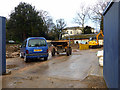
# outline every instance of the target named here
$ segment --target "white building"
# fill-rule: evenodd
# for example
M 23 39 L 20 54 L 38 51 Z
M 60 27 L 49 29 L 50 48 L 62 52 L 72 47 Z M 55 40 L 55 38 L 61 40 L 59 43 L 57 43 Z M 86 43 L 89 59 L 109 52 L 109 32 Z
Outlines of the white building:
M 91 31 L 93 33 L 97 33 L 97 31 L 92 28 Z
M 69 36 L 73 35 L 77 35 L 82 33 L 81 27 L 70 27 L 63 29 L 63 31 L 64 33 L 68 33 L 69 34 L 63 34 L 62 37 L 68 36 L 71 35 Z

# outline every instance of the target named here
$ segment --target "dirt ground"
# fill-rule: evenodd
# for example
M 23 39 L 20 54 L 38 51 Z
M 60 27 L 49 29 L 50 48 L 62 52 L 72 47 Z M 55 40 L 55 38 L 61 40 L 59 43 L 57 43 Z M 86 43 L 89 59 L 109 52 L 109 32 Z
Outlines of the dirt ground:
M 5 88 L 107 88 L 105 82 L 103 78 L 103 67 L 100 67 L 98 63 L 98 60 L 96 54 L 98 50 L 102 49 L 103 48 L 97 49 L 81 50 L 75 49 L 76 45 L 73 50 L 73 54 L 71 56 L 67 56 L 64 54 L 56 55 L 55 57 L 51 57 L 51 54 L 49 54 L 49 58 L 48 61 L 38 60 L 30 61 L 29 63 L 25 63 L 19 56 L 19 45 L 14 45 L 16 46 L 11 45 L 7 45 L 9 46 L 6 46 L 7 53 L 9 54 L 6 61 L 7 61 L 7 70 L 9 70 L 12 72 L 8 75 L 3 75 L 2 78 L 2 87 Z M 14 57 L 8 57 L 12 55 L 13 52 L 14 54 L 15 52 Z
M 90 76 L 88 76 L 81 82 L 88 85 L 88 88 L 107 88 L 107 87 L 104 80 L 102 76 L 88 75 Z

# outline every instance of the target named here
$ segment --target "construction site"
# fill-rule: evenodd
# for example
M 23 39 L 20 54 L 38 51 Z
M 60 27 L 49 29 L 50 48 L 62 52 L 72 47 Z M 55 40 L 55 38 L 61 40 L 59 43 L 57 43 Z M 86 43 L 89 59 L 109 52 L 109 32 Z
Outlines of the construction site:
M 107 5 L 107 6 L 102 14 L 104 18 L 104 28 L 102 31 L 100 28 L 99 32 L 95 33 L 87 34 L 83 33 L 79 30 L 76 30 L 80 27 L 74 27 L 73 31 L 72 31 L 69 26 L 69 29 L 65 29 L 64 34 L 63 33 L 59 33 L 57 38 L 59 38 L 57 40 L 47 39 L 44 37 L 34 36 L 36 37 L 29 37 L 25 39 L 24 39 L 23 43 L 18 43 L 11 39 L 6 43 L 5 41 L 7 40 L 6 35 L 6 27 L 5 29 L 6 23 L 6 18 L 4 17 L 0 17 L 0 27 L 1 25 L 0 32 L 0 85 L 0 89 L 2 88 L 3 90 L 7 88 L 21 88 L 19 89 L 26 88 L 56 88 L 74 88 L 97 89 L 108 89 L 115 88 L 119 90 L 120 86 L 119 74 L 120 49 L 120 39 L 119 32 L 120 27 L 119 23 L 120 15 L 119 13 L 120 9 L 120 2 L 114 2 L 114 0 L 111 0 Z M 77 34 L 73 36 L 73 32 L 74 30 Z M 79 34 L 79 31 L 80 31 L 81 34 Z M 62 34 L 63 34 L 64 37 L 62 37 Z M 26 33 L 24 33 L 23 38 L 25 34 Z M 90 29 L 93 30 L 93 28 Z
M 90 41 L 85 43 L 87 44 L 74 43 L 74 41 L 72 40 L 65 40 L 53 41 L 47 40 L 47 41 L 49 45 L 48 46 L 49 56 L 47 61 L 42 60 L 44 59 L 28 60 L 30 61 L 26 63 L 23 58 L 20 58 L 20 49 L 19 44 L 7 44 L 6 47 L 6 74 L 2 76 L 2 87 L 5 88 L 52 88 L 105 88 L 107 87 L 103 78 L 103 53 L 101 53 L 101 51 L 103 52 L 103 45 L 99 45 L 99 41 L 98 38 L 100 34 L 103 34 L 101 32 L 96 35 L 96 38 L 88 40 Z

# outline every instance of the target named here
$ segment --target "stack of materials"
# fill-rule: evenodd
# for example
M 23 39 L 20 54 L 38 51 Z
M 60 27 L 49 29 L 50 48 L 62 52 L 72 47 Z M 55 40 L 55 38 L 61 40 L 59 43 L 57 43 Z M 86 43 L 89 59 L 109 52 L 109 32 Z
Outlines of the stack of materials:
M 99 62 L 99 65 L 102 66 L 103 66 L 103 50 L 99 51 L 98 50 L 97 54 Z

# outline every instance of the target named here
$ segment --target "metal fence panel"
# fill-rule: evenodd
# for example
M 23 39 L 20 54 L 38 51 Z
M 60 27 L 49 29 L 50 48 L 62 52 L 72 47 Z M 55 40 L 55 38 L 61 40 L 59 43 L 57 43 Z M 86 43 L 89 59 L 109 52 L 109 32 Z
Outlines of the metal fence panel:
M 6 27 L 5 26 L 6 22 L 5 21 L 5 17 L 0 17 L 0 75 L 4 73 L 6 73 L 6 33 L 5 29 Z
M 104 16 L 104 63 L 103 70 L 104 78 L 109 89 L 110 88 L 118 88 L 118 84 L 119 76 L 118 77 L 119 72 L 118 69 L 119 71 L 118 65 L 119 67 L 119 50 L 120 52 L 119 41 L 120 43 L 119 36 L 120 38 L 119 31 L 120 31 L 119 28 L 119 17 L 120 19 L 119 12 L 119 2 L 114 2 L 107 12 Z

